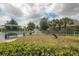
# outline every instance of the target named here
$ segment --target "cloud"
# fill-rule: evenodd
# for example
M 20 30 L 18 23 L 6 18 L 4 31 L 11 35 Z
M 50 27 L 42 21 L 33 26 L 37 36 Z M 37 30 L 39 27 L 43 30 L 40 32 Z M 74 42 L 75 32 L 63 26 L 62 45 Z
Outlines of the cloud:
M 55 9 L 54 10 L 63 16 L 68 16 L 72 18 L 77 19 L 79 18 L 79 3 L 63 3 L 61 4 L 57 4 L 55 5 Z
M 27 19 L 27 21 L 32 21 L 38 23 L 39 22 L 41 17 L 43 16 L 54 17 L 58 17 L 58 14 L 53 12 L 54 4 L 40 3 L 34 3 L 32 4 L 23 4 L 22 7 L 23 10 L 22 11 L 24 12 L 24 16 L 21 18 Z
M 0 6 L 0 12 L 6 12 L 14 15 L 18 17 L 21 17 L 23 14 L 21 10 L 19 10 L 21 9 L 17 7 L 12 5 L 12 4 L 3 3 L 5 4 L 1 3 Z
M 12 20 L 9 18 L 11 17 L 4 16 L 0 16 L 0 24 L 2 25 L 8 21 Z
M 23 24 L 21 25 L 26 24 L 31 21 L 37 23 L 39 23 L 41 17 L 44 16 L 48 16 L 50 19 L 64 16 L 68 16 L 72 18 L 77 19 L 79 18 L 79 4 L 77 3 L 56 3 L 58 4 L 52 3 L 0 3 L 0 15 L 2 16 L 3 15 L 12 17 L 10 18 L 15 18 L 18 23 L 19 21 L 19 24 Z M 0 21 L 2 21 L 1 18 Z
M 79 11 L 79 4 L 75 3 L 71 3 L 69 4 L 65 4 L 64 3 L 63 14 L 69 15 L 73 15 L 78 13 Z

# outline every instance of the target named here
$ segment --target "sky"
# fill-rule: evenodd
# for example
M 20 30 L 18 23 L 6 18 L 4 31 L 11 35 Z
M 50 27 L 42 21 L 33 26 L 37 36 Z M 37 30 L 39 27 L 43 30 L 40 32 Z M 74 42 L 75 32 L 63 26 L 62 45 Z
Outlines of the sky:
M 30 22 L 33 22 L 38 24 L 39 23 L 41 18 L 44 17 L 48 17 L 49 19 L 50 20 L 54 18 L 59 18 L 67 16 L 76 20 L 79 20 L 79 4 L 77 3 L 0 3 L 0 25 L 7 23 L 6 22 L 11 20 L 11 18 L 12 18 L 17 21 L 19 25 L 26 25 Z

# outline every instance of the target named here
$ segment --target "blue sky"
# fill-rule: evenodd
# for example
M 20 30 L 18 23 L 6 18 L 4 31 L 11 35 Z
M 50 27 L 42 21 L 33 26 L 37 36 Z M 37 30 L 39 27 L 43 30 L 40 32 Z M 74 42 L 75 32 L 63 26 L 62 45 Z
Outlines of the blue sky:
M 53 3 L 0 3 L 0 24 L 5 24 L 7 20 L 8 21 L 12 18 L 14 18 L 19 24 L 20 25 L 26 25 L 31 21 L 37 23 L 39 23 L 41 17 L 46 16 L 50 19 L 50 20 L 54 18 L 58 18 L 62 17 L 67 16 L 74 19 L 78 19 L 79 17 L 79 4 L 75 3 L 77 4 L 73 3 L 57 3 L 59 4 Z

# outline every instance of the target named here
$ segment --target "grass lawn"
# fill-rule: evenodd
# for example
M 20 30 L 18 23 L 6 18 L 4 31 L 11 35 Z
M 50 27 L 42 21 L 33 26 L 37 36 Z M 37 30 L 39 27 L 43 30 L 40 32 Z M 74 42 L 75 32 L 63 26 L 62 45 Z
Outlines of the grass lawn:
M 20 38 L 18 40 L 25 43 L 32 44 L 40 44 L 44 45 L 49 44 L 54 46 L 54 45 L 58 46 L 56 45 L 60 46 L 59 45 L 61 46 L 62 44 L 66 46 L 74 46 L 75 47 L 79 45 L 79 37 L 77 36 L 58 36 L 58 38 L 56 40 L 55 37 L 52 35 L 47 35 L 43 34 L 41 35 L 33 35 Z
M 63 56 L 64 54 L 64 56 L 68 55 L 66 56 L 77 55 L 75 56 L 79 55 L 79 37 L 77 36 L 58 36 L 58 37 L 56 40 L 55 37 L 53 35 L 49 35 L 44 34 L 40 35 L 35 35 L 27 36 L 19 38 L 16 40 L 12 42 L 8 43 L 1 43 L 0 46 L 0 55 L 2 55 L 6 56 L 6 55 L 10 56 L 14 55 L 12 56 L 19 56 L 17 55 L 22 56 L 26 56 L 24 55 L 31 56 Z

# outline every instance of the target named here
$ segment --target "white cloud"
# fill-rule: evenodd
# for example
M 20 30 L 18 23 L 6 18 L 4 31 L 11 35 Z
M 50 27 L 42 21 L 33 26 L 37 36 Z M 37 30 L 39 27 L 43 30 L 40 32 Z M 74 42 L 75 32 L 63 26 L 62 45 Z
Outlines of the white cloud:
M 79 4 L 75 3 L 67 3 L 69 4 L 65 3 L 57 3 L 59 4 L 51 3 L 12 3 L 8 4 L 4 3 L 5 4 L 1 3 L 0 4 L 0 12 L 6 12 L 7 14 L 15 16 L 23 20 L 16 20 L 21 23 L 22 21 L 22 24 L 27 23 L 30 21 L 32 21 L 38 23 L 39 22 L 39 18 L 43 16 L 46 16 L 51 14 L 54 13 L 53 16 L 55 14 L 59 14 L 60 16 L 58 17 L 68 16 L 72 18 L 77 19 L 79 18 Z M 7 21 L 5 19 L 4 21 L 0 19 L 0 22 L 4 22 L 3 23 Z M 3 18 L 2 16 L 3 20 L 5 17 Z
M 79 19 L 79 3 L 65 3 L 61 4 L 56 4 L 55 9 L 54 10 L 59 13 L 62 15 L 60 16 L 66 16 L 70 17 L 74 19 Z
M 0 24 L 2 25 L 8 21 L 12 20 L 9 18 L 11 17 L 4 16 L 0 16 Z

